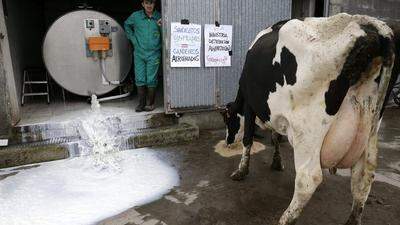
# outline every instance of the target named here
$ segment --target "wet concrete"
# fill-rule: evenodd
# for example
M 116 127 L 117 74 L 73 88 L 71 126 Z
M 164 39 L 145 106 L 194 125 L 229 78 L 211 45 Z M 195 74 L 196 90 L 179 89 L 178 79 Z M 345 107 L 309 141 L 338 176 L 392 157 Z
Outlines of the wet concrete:
M 172 225 L 245 225 L 276 224 L 283 212 L 289 204 L 293 193 L 295 173 L 293 162 L 293 150 L 287 142 L 282 143 L 281 153 L 285 166 L 285 171 L 281 172 L 270 171 L 270 166 L 272 159 L 272 147 L 268 141 L 263 141 L 267 148 L 252 155 L 250 166 L 250 174 L 245 181 L 237 182 L 229 179 L 230 173 L 237 168 L 241 155 L 233 154 L 221 154 L 215 151 L 214 147 L 225 137 L 222 131 L 202 132 L 199 140 L 186 145 L 161 148 L 157 149 L 161 156 L 178 169 L 180 176 L 180 186 L 176 187 L 167 195 L 163 198 L 150 204 L 133 208 L 113 217 L 100 222 L 98 224 L 147 225 L 165 224 Z M 379 168 L 378 172 L 383 182 L 375 182 L 365 208 L 363 220 L 363 225 L 395 225 L 400 224 L 400 187 L 395 185 L 400 184 L 400 122 L 397 117 L 400 113 L 400 109 L 388 109 L 385 115 L 380 134 Z M 344 224 L 349 216 L 352 202 L 350 187 L 350 178 L 345 176 L 331 175 L 324 170 L 324 180 L 303 212 L 297 224 L 302 225 L 329 225 Z
M 68 147 L 63 145 L 58 145 L 51 144 L 47 145 L 41 145 L 37 146 L 33 145 L 32 146 L 26 145 L 15 146 L 4 148 L 0 148 L 0 168 L 5 168 L 42 162 L 47 161 L 59 160 L 68 158 L 70 156 L 69 152 Z
M 81 156 L 80 148 L 83 146 L 90 146 L 90 139 L 89 135 L 83 126 L 84 121 L 94 117 L 89 113 L 81 117 L 74 120 L 61 122 L 51 122 L 17 126 L 12 129 L 12 134 L 7 147 L 0 147 L 0 168 L 4 168 L 62 159 Z M 112 129 L 114 133 L 120 140 L 119 150 L 123 150 L 153 146 L 163 146 L 189 142 L 199 137 L 199 128 L 195 125 L 179 122 L 175 116 L 169 115 L 159 112 L 154 112 L 138 115 L 130 113 L 123 113 L 115 115 L 106 110 L 103 115 L 102 123 L 105 123 L 103 128 Z

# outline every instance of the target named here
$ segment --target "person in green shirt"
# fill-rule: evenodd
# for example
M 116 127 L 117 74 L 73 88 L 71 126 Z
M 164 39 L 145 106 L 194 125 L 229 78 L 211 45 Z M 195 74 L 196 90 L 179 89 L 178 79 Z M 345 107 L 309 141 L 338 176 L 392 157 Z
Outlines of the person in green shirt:
M 135 12 L 125 21 L 124 26 L 128 39 L 131 41 L 134 47 L 134 60 L 135 82 L 138 91 L 139 103 L 135 110 L 138 112 L 155 110 L 155 91 L 158 81 L 157 76 L 161 60 L 161 14 L 155 10 L 155 0 L 142 0 L 143 9 Z M 146 106 L 146 87 L 149 100 Z

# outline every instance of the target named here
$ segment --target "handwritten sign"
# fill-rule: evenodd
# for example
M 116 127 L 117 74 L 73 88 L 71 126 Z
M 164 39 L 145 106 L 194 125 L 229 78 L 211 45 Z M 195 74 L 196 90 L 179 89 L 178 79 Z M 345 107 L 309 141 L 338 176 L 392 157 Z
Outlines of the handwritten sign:
M 218 27 L 214 25 L 210 24 L 206 24 L 204 32 L 205 40 L 205 67 L 224 67 L 231 66 L 231 55 L 230 53 L 232 49 L 232 25 L 221 25 Z
M 171 23 L 171 40 L 170 57 L 170 61 L 171 67 L 200 67 L 201 37 L 201 25 L 193 24 L 187 24 L 187 25 L 179 23 Z

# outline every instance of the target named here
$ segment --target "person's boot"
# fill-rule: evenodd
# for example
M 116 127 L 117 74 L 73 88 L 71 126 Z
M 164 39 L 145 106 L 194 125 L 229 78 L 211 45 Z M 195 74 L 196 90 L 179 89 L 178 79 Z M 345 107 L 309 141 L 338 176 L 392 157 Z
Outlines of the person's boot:
M 135 109 L 136 112 L 141 112 L 145 110 L 146 102 L 146 87 L 144 86 L 139 87 L 138 85 L 137 89 L 139 101 L 139 103 Z
M 155 108 L 155 95 L 156 89 L 154 88 L 150 88 L 149 86 L 148 91 L 148 97 L 149 101 L 145 108 L 145 111 L 153 111 Z

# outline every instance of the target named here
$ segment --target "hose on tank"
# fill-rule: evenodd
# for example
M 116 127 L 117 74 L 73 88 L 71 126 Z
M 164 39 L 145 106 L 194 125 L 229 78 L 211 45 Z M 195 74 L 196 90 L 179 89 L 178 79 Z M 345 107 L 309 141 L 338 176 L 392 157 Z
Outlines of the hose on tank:
M 104 79 L 110 84 L 115 85 L 119 85 L 122 83 L 119 81 L 115 81 L 109 80 L 106 73 L 105 58 L 101 57 L 99 57 L 100 66 L 101 70 L 101 74 Z

